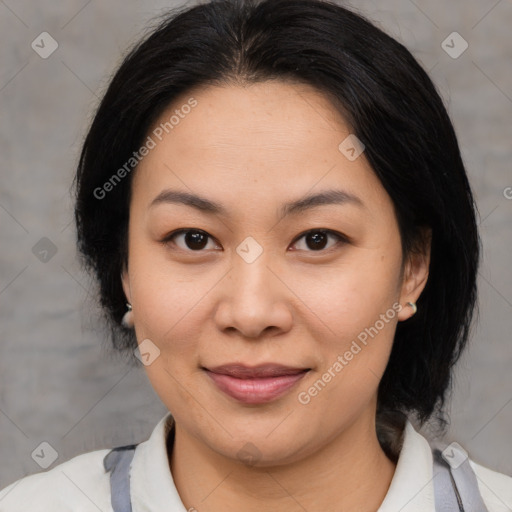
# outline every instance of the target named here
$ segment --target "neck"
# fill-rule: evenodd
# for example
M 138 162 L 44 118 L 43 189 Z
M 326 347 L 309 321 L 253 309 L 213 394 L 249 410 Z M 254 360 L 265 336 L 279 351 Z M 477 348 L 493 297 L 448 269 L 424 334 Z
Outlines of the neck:
M 366 413 L 335 437 L 319 451 L 294 463 L 269 467 L 247 466 L 205 448 L 197 438 L 190 436 L 176 425 L 174 444 L 169 458 L 172 475 L 180 497 L 188 510 L 198 510 L 202 512 L 225 512 L 227 502 L 230 510 L 243 510 L 249 512 L 259 512 L 263 510 L 279 510 L 283 512 L 302 510 L 322 510 L 326 512 L 352 511 L 371 512 L 377 511 L 387 492 L 397 465 L 387 457 L 379 443 L 375 427 L 375 409 L 372 414 Z

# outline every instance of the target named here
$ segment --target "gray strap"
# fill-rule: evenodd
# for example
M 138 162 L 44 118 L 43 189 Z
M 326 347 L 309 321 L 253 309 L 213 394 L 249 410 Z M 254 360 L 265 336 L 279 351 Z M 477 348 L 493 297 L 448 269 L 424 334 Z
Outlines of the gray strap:
M 455 483 L 463 504 L 465 512 L 488 512 L 488 510 L 484 503 L 479 490 L 476 476 L 469 463 L 469 459 L 467 457 L 462 464 L 455 468 L 451 468 L 451 472 Z
M 433 448 L 434 474 L 434 484 L 436 508 L 436 512 L 460 511 L 461 512 L 488 512 L 479 491 L 477 479 L 475 474 L 469 463 L 469 459 L 461 453 L 456 453 L 459 457 L 459 463 L 451 465 L 447 461 L 443 456 L 444 452 L 448 458 L 454 458 L 454 451 L 458 449 L 454 444 L 442 451 L 438 448 Z
M 111 502 L 114 512 L 132 512 L 130 493 L 130 467 L 135 451 L 136 445 L 128 445 L 126 446 L 118 447 L 111 450 L 104 458 L 104 466 L 106 471 L 110 473 L 111 497 Z
M 436 512 L 461 512 L 465 509 L 460 508 L 450 472 L 450 467 L 442 458 L 440 450 L 433 450 L 434 480 L 435 506 Z

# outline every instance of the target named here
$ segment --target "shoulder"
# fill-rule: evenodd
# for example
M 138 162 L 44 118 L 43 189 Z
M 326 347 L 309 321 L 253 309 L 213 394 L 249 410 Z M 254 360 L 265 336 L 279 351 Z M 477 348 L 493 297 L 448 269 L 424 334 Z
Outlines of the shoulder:
M 423 493 L 426 497 L 425 502 L 432 503 L 435 495 L 435 488 L 432 477 L 433 450 L 437 448 L 441 451 L 447 447 L 446 443 L 428 439 L 416 429 L 414 425 L 408 420 L 401 439 L 402 449 L 397 467 L 397 472 L 401 483 L 411 481 L 417 484 L 423 482 L 427 479 L 432 481 L 432 485 L 423 487 Z M 463 449 L 468 459 L 469 464 L 475 475 L 480 495 L 489 512 L 512 512 L 512 476 L 493 470 L 479 463 L 458 443 L 454 443 Z M 414 494 L 415 485 L 410 490 Z
M 482 497 L 490 512 L 510 512 L 512 509 L 512 477 L 508 475 L 492 470 L 469 459 L 470 465 L 476 475 L 479 489 Z
M 102 449 L 82 454 L 62 463 L 47 471 L 30 475 L 17 480 L 0 491 L 0 511 L 5 512 L 59 512 L 76 511 L 85 512 L 102 510 L 104 512 L 111 512 L 110 493 L 110 478 L 103 465 L 103 459 L 111 449 Z

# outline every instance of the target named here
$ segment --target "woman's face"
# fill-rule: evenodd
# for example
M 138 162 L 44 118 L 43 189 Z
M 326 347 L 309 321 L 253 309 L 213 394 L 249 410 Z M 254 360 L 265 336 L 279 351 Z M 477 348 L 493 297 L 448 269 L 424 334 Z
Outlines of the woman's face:
M 349 128 L 324 97 L 312 88 L 275 81 L 251 85 L 202 88 L 183 96 L 161 116 L 149 132 L 148 151 L 133 175 L 129 230 L 129 265 L 122 277 L 124 290 L 133 310 L 136 333 L 151 384 L 176 420 L 177 428 L 215 452 L 233 459 L 248 457 L 262 465 L 289 462 L 317 451 L 353 425 L 373 425 L 378 385 L 388 360 L 397 323 L 413 315 L 407 301 L 416 302 L 428 276 L 428 257 L 402 267 L 401 243 L 392 201 L 351 138 Z M 306 371 L 294 376 L 247 380 L 213 375 L 205 369 L 231 364 L 253 367 L 268 362 Z

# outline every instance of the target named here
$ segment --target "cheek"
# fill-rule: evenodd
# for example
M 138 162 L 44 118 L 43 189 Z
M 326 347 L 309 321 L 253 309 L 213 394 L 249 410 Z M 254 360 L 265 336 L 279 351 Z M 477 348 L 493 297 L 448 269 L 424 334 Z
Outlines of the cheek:
M 134 244 L 133 251 L 130 255 L 130 286 L 134 300 L 132 305 L 138 340 L 149 338 L 164 352 L 172 349 L 179 352 L 185 348 L 186 344 L 182 341 L 185 337 L 185 329 L 188 334 L 193 332 L 195 323 L 191 319 L 194 314 L 194 307 L 205 293 L 202 289 L 201 281 L 185 279 L 176 268 L 163 260 L 160 249 L 142 249 Z M 168 340 L 173 340 L 173 346 L 169 346 Z
M 200 301 L 201 293 L 198 287 L 192 288 L 186 284 L 168 280 L 163 277 L 153 281 L 150 277 L 142 282 L 138 289 L 137 313 L 135 317 L 136 326 L 141 328 L 141 337 L 151 339 L 163 352 L 175 355 L 191 350 L 190 340 L 195 339 L 195 331 L 200 323 L 195 320 L 193 315 L 197 314 L 194 306 Z
M 372 249 L 358 251 L 357 256 L 346 259 L 342 265 L 324 272 L 323 276 L 309 272 L 302 274 L 296 284 L 296 288 L 301 291 L 301 298 L 310 310 L 308 316 L 317 327 L 316 344 L 322 362 L 321 375 L 329 370 L 337 376 L 343 374 L 343 378 L 331 378 L 333 385 L 330 390 L 334 393 L 361 392 L 365 389 L 373 391 L 385 369 L 393 343 L 400 307 L 396 290 L 399 277 L 401 255 L 391 243 L 388 247 L 381 246 Z M 334 368 L 339 355 L 343 361 Z M 326 375 L 324 380 L 329 380 L 330 376 Z
M 332 319 L 331 330 L 340 335 L 327 338 L 317 338 L 316 349 L 318 354 L 322 354 L 321 359 L 322 363 L 311 380 L 299 390 L 301 402 L 309 401 L 310 417 L 319 419 L 317 427 L 322 429 L 324 424 L 336 424 L 342 417 L 347 421 L 358 417 L 376 395 L 380 381 L 387 365 L 393 342 L 396 325 L 397 311 L 391 307 L 382 311 L 384 319 L 379 318 L 381 311 L 377 309 L 370 311 L 366 308 L 356 321 L 352 315 L 338 315 L 337 319 Z
M 400 261 L 391 250 L 382 249 L 381 251 L 373 250 L 354 251 L 339 264 L 320 268 L 311 267 L 308 271 L 296 272 L 294 276 L 290 275 L 289 279 L 299 299 L 311 310 L 308 316 L 315 315 L 325 323 L 324 330 L 330 328 L 331 335 L 340 334 L 343 338 L 354 337 L 364 328 L 374 324 L 376 320 L 390 308 L 397 299 L 397 287 Z

